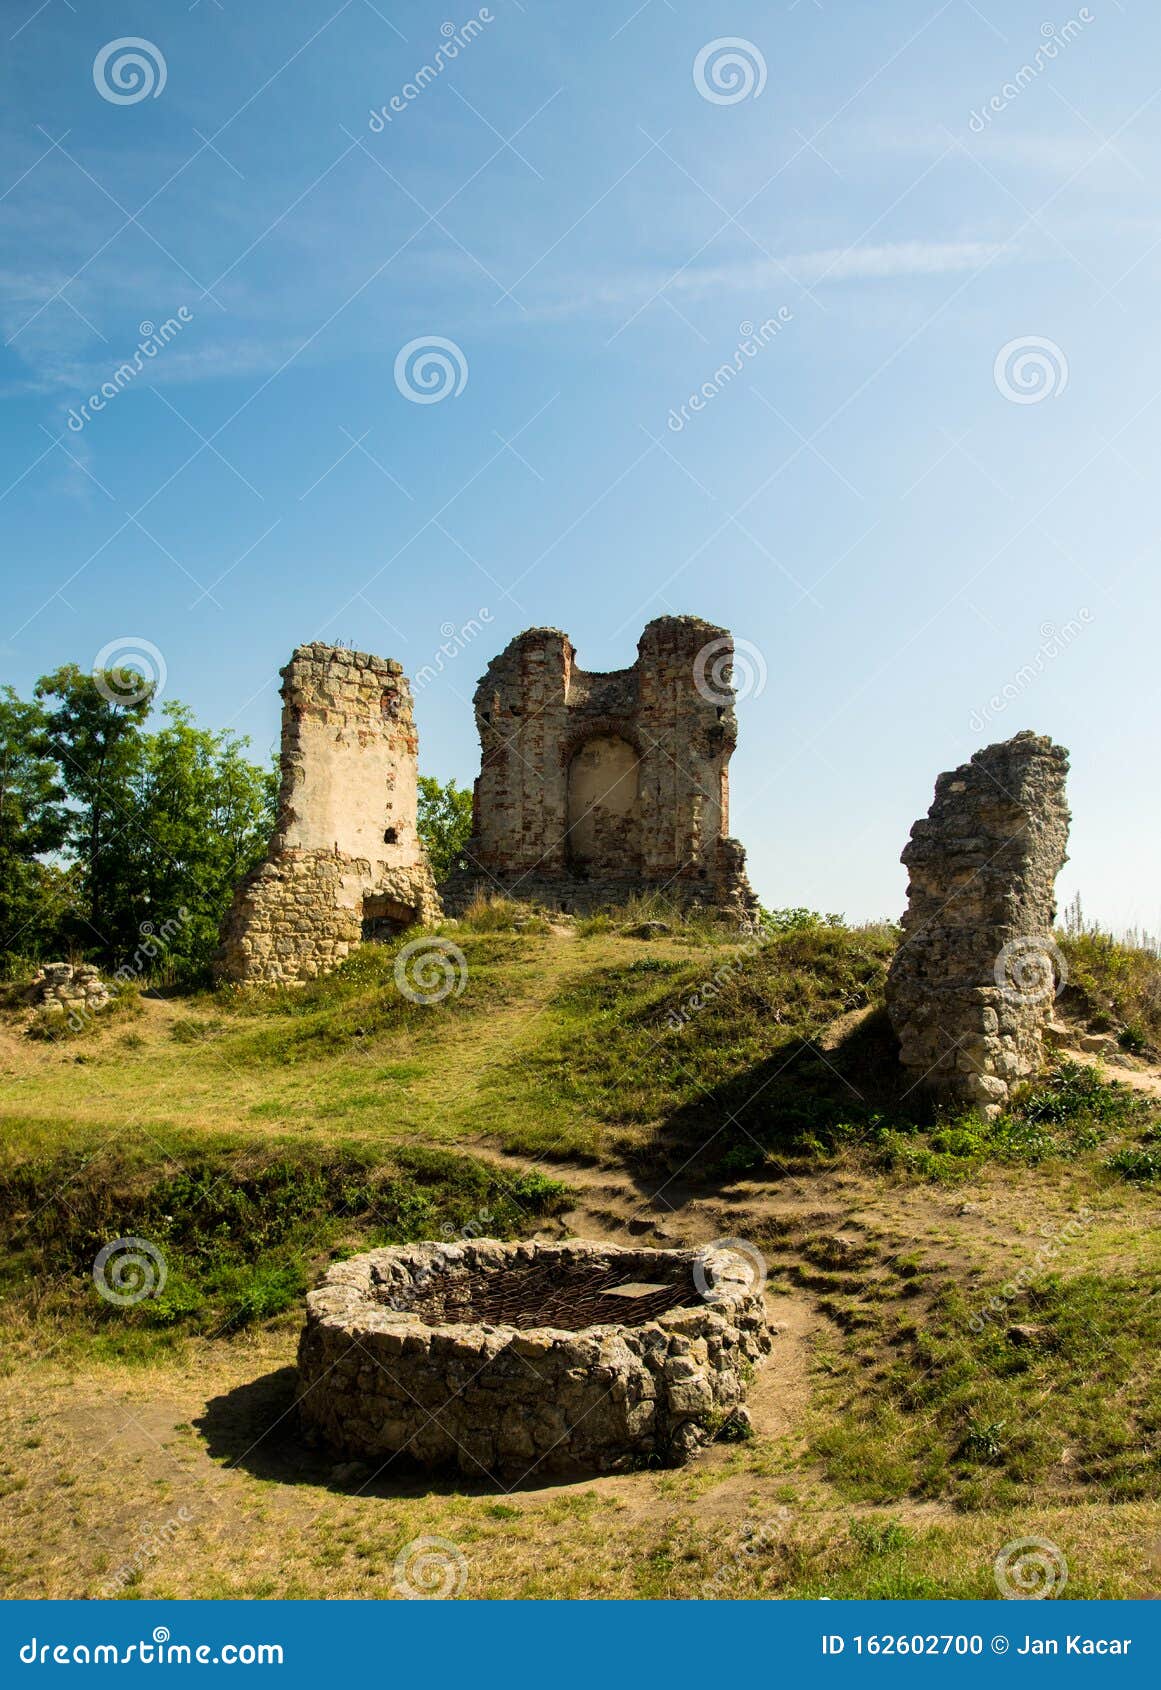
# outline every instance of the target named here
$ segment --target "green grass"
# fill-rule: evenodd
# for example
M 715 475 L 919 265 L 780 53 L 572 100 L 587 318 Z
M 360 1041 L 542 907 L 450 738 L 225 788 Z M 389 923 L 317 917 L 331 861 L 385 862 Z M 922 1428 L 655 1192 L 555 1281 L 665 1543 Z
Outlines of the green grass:
M 218 1452 L 225 1487 L 245 1503 L 180 1561 L 150 1569 L 138 1594 L 368 1593 L 404 1542 L 433 1531 L 471 1544 L 473 1595 L 694 1596 L 724 1568 L 722 1596 L 993 1596 L 992 1558 L 1005 1541 L 1042 1532 L 1069 1555 L 1069 1595 L 1137 1593 L 1146 1509 L 1159 1490 L 1161 1286 L 1148 1246 L 1161 1153 L 1158 1104 L 1089 1069 L 1060 1062 L 996 1121 L 934 1117 L 903 1092 L 882 999 L 894 930 L 848 927 L 806 911 L 775 912 L 760 943 L 709 920 L 635 909 L 550 934 L 536 911 L 489 905 L 443 934 L 466 958 L 465 989 L 427 1007 L 400 995 L 393 976 L 400 943 L 363 949 L 330 978 L 297 990 L 198 992 L 144 1003 L 132 1022 L 99 1024 L 83 1041 L 23 1040 L 19 1008 L 0 1028 L 0 1333 L 10 1386 L 23 1390 L 26 1466 L 43 1491 L 26 1497 L 20 1566 L 58 1591 L 88 1588 L 91 1534 L 122 1505 L 146 1519 L 149 1493 L 98 1424 L 105 1401 L 171 1402 L 173 1427 L 238 1415 L 237 1452 L 249 1450 L 283 1406 L 304 1294 L 330 1262 L 372 1245 L 482 1231 L 514 1238 L 546 1229 L 578 1199 L 611 1225 L 653 1175 L 678 1168 L 696 1203 L 666 1222 L 679 1239 L 711 1224 L 755 1239 L 791 1317 L 750 1400 L 758 1435 L 716 1445 L 688 1470 L 634 1472 L 597 1493 L 569 1485 L 495 1498 L 448 1485 L 363 1496 L 286 1439 L 248 1473 Z M 149 1239 L 167 1263 L 162 1294 L 123 1308 L 103 1301 L 91 1281 L 95 1254 L 113 1238 Z M 1124 974 L 1113 1025 L 1145 1016 L 1141 965 L 1094 948 L 1102 994 Z M 772 1434 L 758 1390 L 780 1390 L 787 1362 L 789 1430 Z M 499 1167 L 496 1146 L 555 1162 L 561 1179 Z M 569 1160 L 606 1165 L 574 1198 L 565 1193 Z M 45 1519 L 78 1564 L 61 1572 Z M 775 1528 L 756 1547 L 740 1527 L 767 1519 Z M 670 931 L 645 940 L 632 927 L 667 919 Z
M 221 1335 L 292 1310 L 297 1321 L 306 1289 L 325 1262 L 364 1247 L 466 1235 L 521 1236 L 565 1204 L 565 1187 L 536 1173 L 511 1177 L 468 1156 L 427 1148 L 398 1149 L 388 1161 L 365 1148 L 326 1149 L 299 1143 L 268 1151 L 179 1142 L 160 1160 L 146 1147 L 83 1145 L 27 1159 L 11 1159 L 0 1174 L 0 1224 L 9 1242 L 0 1277 L 10 1316 L 34 1318 L 40 1327 L 92 1341 L 97 1353 L 147 1357 L 165 1335 Z M 102 1299 L 93 1281 L 93 1264 L 101 1248 L 116 1239 L 146 1239 L 164 1259 L 166 1280 L 156 1293 L 128 1306 Z
M 852 1332 L 822 1388 L 828 1413 L 812 1444 L 830 1480 L 854 1500 L 883 1501 L 906 1494 L 950 1499 L 963 1509 L 1012 1506 L 1032 1488 L 1042 1497 L 1092 1490 L 1121 1502 L 1156 1495 L 1161 1475 L 1158 1441 L 1161 1425 L 1161 1272 L 1147 1279 L 1086 1271 L 1035 1276 L 1019 1295 L 1006 1295 L 1002 1284 L 966 1286 L 946 1278 L 921 1316 L 909 1317 L 897 1304 L 883 1303 L 876 1329 Z M 880 1364 L 865 1366 L 872 1353 Z
M 560 1187 L 532 1176 L 519 1192 L 469 1153 L 486 1141 L 541 1158 L 616 1158 L 645 1173 L 672 1166 L 715 1184 L 813 1174 L 835 1165 L 908 1180 L 957 1184 L 989 1166 L 1081 1165 L 1092 1182 L 1151 1186 L 1161 1170 L 1157 1105 L 1076 1064 L 1059 1064 L 997 1121 L 927 1118 L 904 1098 L 881 998 L 896 934 L 888 927 L 849 928 L 806 911 L 776 912 L 763 935 L 745 941 L 698 916 L 651 943 L 596 932 L 569 941 L 515 928 L 520 908 L 492 900 L 455 931 L 465 988 L 427 1006 L 398 991 L 394 963 L 401 945 L 365 947 L 328 978 L 294 990 L 193 993 L 159 1033 L 89 1040 L 83 1068 L 54 1058 L 13 1090 L 0 1165 L 0 1216 L 15 1232 L 0 1268 L 0 1288 L 49 1319 L 77 1320 L 91 1333 L 115 1330 L 87 1278 L 95 1254 L 110 1237 L 146 1236 L 164 1250 L 170 1274 L 163 1295 L 117 1317 L 119 1343 L 139 1332 L 225 1332 L 297 1308 L 311 1275 L 334 1251 L 433 1235 L 487 1209 L 492 1230 L 514 1235 L 560 1205 Z M 849 1017 L 848 1034 L 828 1035 L 838 1018 Z
M 476 895 L 459 921 L 446 923 L 440 931 L 458 935 L 469 932 L 480 934 L 515 932 L 546 934 L 551 930 L 547 913 L 536 907 L 502 896 Z
M 534 940 L 521 936 L 487 937 L 466 934 L 430 940 L 435 955 L 440 944 L 454 944 L 456 952 L 446 952 L 446 973 L 411 981 L 424 994 L 448 986 L 447 995 L 435 1003 L 418 1002 L 399 989 L 394 968 L 399 946 L 370 945 L 353 953 L 333 975 L 302 986 L 236 993 L 233 1016 L 221 1028 L 224 1052 L 231 1060 L 255 1064 L 308 1062 L 355 1050 L 358 1045 L 401 1035 L 428 1042 L 446 1039 L 451 1024 L 492 1012 L 511 1001 L 519 986 L 522 966 L 537 954 Z
M 660 893 L 635 895 L 623 903 L 577 918 L 575 925 L 578 935 L 586 938 L 615 935 L 671 942 L 688 946 L 714 946 L 736 942 L 738 937 L 737 925 L 717 910 L 685 906 Z M 663 924 L 664 931 L 644 931 L 646 924 Z
M 796 1137 L 841 1112 L 840 1095 L 853 1096 L 836 1070 L 858 1066 L 859 1054 L 820 1059 L 814 1043 L 828 1024 L 847 1011 L 880 1002 L 893 940 L 885 929 L 852 930 L 813 926 L 780 933 L 766 942 L 719 944 L 707 954 L 642 956 L 588 969 L 563 984 L 551 1003 L 552 1016 L 536 1049 L 523 1055 L 524 1077 L 555 1110 L 580 1113 L 607 1128 L 602 1142 L 659 1166 L 715 1134 L 714 1157 L 755 1140 L 773 1150 L 794 1150 Z M 509 1134 L 513 1148 L 533 1148 L 518 1134 Z
M 330 977 L 300 988 L 192 994 L 167 1024 L 164 1049 L 137 1029 L 79 1042 L 89 1072 L 52 1063 L 27 1090 L 12 1090 L 12 1109 L 100 1126 L 103 1109 L 145 1118 L 159 1141 L 229 1120 L 241 1138 L 266 1128 L 326 1140 L 336 1132 L 387 1142 L 493 1143 L 535 1157 L 617 1158 L 642 1172 L 681 1166 L 713 1180 L 774 1179 L 847 1158 L 906 1177 L 954 1183 L 988 1162 L 1030 1163 L 1104 1152 L 1110 1173 L 1139 1181 L 1153 1178 L 1153 1151 L 1128 1154 L 1159 1110 L 1081 1069 L 1059 1069 L 998 1123 L 932 1118 L 916 1095 L 903 1095 L 894 1041 L 881 1006 L 895 935 L 887 926 L 849 929 L 804 911 L 773 916 L 768 937 L 741 941 L 736 933 L 675 930 L 648 943 L 617 935 L 561 939 L 536 932 L 451 930 L 444 937 L 462 953 L 462 989 L 426 1006 L 400 993 L 394 976 L 398 946 L 366 946 Z M 839 1038 L 829 1032 L 841 1016 L 851 1023 Z
M 1037 1165 L 1048 1160 L 1074 1160 L 1128 1134 L 1141 1132 L 1147 1140 L 1154 1131 L 1160 1111 L 1156 1102 L 1102 1077 L 1096 1070 L 1066 1060 L 1053 1066 L 1034 1087 L 1027 1088 L 1011 1110 L 991 1123 L 972 1117 L 942 1122 L 929 1131 L 909 1129 L 890 1121 L 878 1120 L 858 1140 L 873 1149 L 881 1166 L 948 1183 L 961 1182 L 986 1163 Z M 1129 1169 L 1146 1168 L 1152 1152 L 1124 1148 L 1106 1159 L 1104 1165 L 1128 1178 L 1150 1178 L 1145 1172 L 1134 1174 Z

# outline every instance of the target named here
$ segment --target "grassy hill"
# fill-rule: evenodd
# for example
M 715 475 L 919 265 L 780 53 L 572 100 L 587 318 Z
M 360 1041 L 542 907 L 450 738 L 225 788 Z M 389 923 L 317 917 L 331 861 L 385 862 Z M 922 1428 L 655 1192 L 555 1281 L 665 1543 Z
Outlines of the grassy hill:
M 95 1595 L 111 1581 L 130 1596 L 390 1595 L 393 1556 L 418 1535 L 449 1536 L 469 1559 L 468 1595 L 990 1595 L 995 1554 L 1016 1538 L 1050 1538 L 1069 1561 L 1069 1595 L 1148 1595 L 1161 1589 L 1161 1299 L 1155 1218 L 1161 1158 L 1161 965 L 1095 934 L 1066 940 L 1071 986 L 1059 1005 L 1080 1043 L 1107 1032 L 1115 1066 L 1067 1051 L 998 1123 L 933 1118 L 902 1090 L 881 997 L 896 934 L 786 913 L 761 946 L 670 914 L 660 932 L 638 912 L 568 925 L 495 905 L 445 932 L 465 958 L 464 990 L 424 1007 L 395 987 L 396 947 L 367 947 L 330 979 L 296 991 L 126 995 L 75 1038 L 30 1013 L 12 989 L 0 1014 L 0 1329 L 7 1399 L 1 1475 L 13 1524 L 0 1549 L 4 1587 L 17 1594 Z M 302 1296 L 330 1260 L 372 1244 L 453 1236 L 467 1229 L 509 1237 L 572 1232 L 666 1245 L 742 1236 L 763 1252 L 778 1340 L 752 1394 L 755 1437 L 715 1447 L 690 1468 L 561 1483 L 534 1472 L 512 1491 L 330 1462 L 298 1446 L 289 1409 Z M 90 1278 L 97 1250 L 117 1236 L 148 1239 L 166 1262 L 162 1294 L 128 1307 L 103 1301 Z

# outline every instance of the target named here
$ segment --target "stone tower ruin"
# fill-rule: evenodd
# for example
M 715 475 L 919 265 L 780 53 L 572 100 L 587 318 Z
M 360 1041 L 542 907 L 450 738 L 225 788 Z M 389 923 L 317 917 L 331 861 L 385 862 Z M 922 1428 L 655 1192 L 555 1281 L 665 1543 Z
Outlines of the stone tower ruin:
M 283 671 L 279 815 L 266 860 L 240 884 L 224 928 L 219 972 L 235 981 L 284 981 L 310 979 L 331 970 L 361 941 L 389 936 L 413 923 L 437 920 L 442 911 L 417 830 L 417 740 L 409 686 L 398 661 L 319 644 L 298 647 Z
M 729 675 L 734 646 L 727 631 L 691 616 L 668 616 L 647 624 L 633 666 L 604 674 L 582 670 L 569 637 L 558 629 L 533 628 L 517 636 L 489 666 L 473 699 L 483 758 L 474 794 L 473 836 L 468 849 L 469 868 L 442 889 L 449 908 L 461 909 L 476 891 L 501 893 L 582 914 L 641 892 L 660 892 L 682 903 L 718 907 L 745 918 L 758 907 L 745 875 L 743 848 L 728 836 L 728 763 L 736 743 L 735 693 Z
M 1052 938 L 1056 878 L 1065 861 L 1069 819 L 1065 793 L 1068 753 L 1048 739 L 1025 732 L 976 753 L 969 763 L 939 777 L 928 818 L 916 822 L 902 858 L 910 873 L 903 939 L 891 965 L 887 990 L 888 1011 L 901 1044 L 901 1060 L 915 1082 L 942 1103 L 978 1108 L 988 1118 L 1001 1113 L 1014 1083 L 1036 1074 L 1043 1064 L 1043 1033 L 1056 994 L 1060 957 Z

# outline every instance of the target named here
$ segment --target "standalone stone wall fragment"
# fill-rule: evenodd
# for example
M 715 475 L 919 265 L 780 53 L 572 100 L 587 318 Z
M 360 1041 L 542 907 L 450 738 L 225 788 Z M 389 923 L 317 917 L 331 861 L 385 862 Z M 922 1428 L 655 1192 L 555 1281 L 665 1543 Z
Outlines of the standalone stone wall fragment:
M 1057 989 L 1061 960 L 1053 939 L 1056 878 L 1065 861 L 1069 818 L 1065 793 L 1068 753 L 1048 739 L 1026 732 L 977 752 L 969 763 L 939 777 L 930 814 L 915 824 L 902 859 L 910 874 L 903 938 L 889 972 L 887 1006 L 901 1045 L 901 1061 L 916 1083 L 943 1103 L 976 1107 L 991 1118 L 1003 1109 L 1013 1084 L 1038 1072 L 1043 1062 L 1043 1033 Z
M 226 978 L 244 982 L 304 980 L 328 972 L 364 940 L 390 936 L 414 922 L 438 920 L 441 910 L 427 860 L 417 834 L 417 741 L 409 686 L 398 661 L 319 644 L 299 646 L 283 671 L 279 817 L 266 860 L 240 885 L 224 928 L 219 972 Z
M 475 790 L 473 836 L 468 851 L 469 869 L 442 889 L 448 908 L 459 909 L 477 892 L 500 892 L 581 913 L 644 891 L 662 891 L 678 901 L 750 914 L 758 907 L 745 875 L 743 848 L 728 836 L 728 763 L 736 742 L 735 691 L 730 679 L 733 645 L 729 632 L 692 616 L 668 616 L 650 622 L 639 641 L 637 661 L 630 668 L 601 674 L 582 670 L 567 634 L 552 628 L 529 629 L 515 638 L 481 678 L 474 701 L 483 759 Z

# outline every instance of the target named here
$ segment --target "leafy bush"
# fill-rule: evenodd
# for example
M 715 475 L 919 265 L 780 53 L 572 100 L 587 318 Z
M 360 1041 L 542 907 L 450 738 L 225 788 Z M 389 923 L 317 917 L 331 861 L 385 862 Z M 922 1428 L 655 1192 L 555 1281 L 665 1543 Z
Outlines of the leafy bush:
M 1147 1120 L 1157 1107 L 1144 1097 L 1102 1077 L 1096 1070 L 1067 1060 L 1054 1067 L 1006 1113 L 990 1123 L 976 1116 L 942 1121 L 929 1131 L 897 1119 L 871 1119 L 860 1140 L 871 1148 L 881 1165 L 917 1176 L 948 1182 L 961 1180 L 984 1161 L 1038 1164 L 1050 1158 L 1070 1160 L 1105 1143 L 1114 1133 Z M 1119 1167 L 1114 1157 L 1106 1165 Z
M 1019 1105 L 1019 1113 L 1026 1121 L 1059 1124 L 1081 1117 L 1108 1123 L 1126 1120 L 1141 1109 L 1141 1100 L 1125 1088 L 1104 1080 L 1095 1068 L 1065 1060 L 1049 1071 L 1041 1083 Z
M 1065 1008 L 1085 1018 L 1093 1027 L 1122 1028 L 1131 1041 L 1125 1048 L 1138 1049 L 1161 1046 L 1161 959 L 1155 950 L 1122 942 L 1096 929 L 1057 937 L 1068 966 L 1068 983 L 1062 999 Z
M 797 907 L 769 910 L 763 907 L 760 913 L 760 925 L 767 933 L 780 933 L 819 927 L 842 928 L 846 926 L 844 915 L 831 913 L 825 915 L 804 907 Z
M 1154 1184 L 1161 1178 L 1161 1149 L 1149 1146 L 1123 1147 L 1105 1160 L 1105 1166 L 1133 1183 L 1140 1184 Z

